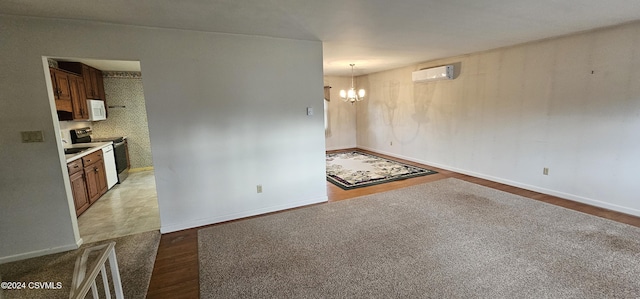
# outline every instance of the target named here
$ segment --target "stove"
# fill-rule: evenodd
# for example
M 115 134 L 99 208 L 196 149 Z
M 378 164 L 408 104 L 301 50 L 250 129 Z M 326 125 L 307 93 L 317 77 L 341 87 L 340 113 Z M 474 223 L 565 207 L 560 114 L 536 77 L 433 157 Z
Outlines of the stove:
M 96 138 L 92 136 L 92 129 L 88 127 L 70 130 L 72 144 L 81 143 L 104 142 L 113 142 L 113 152 L 115 156 L 115 165 L 118 179 L 117 183 L 121 183 L 128 177 L 128 173 L 130 166 L 128 154 L 128 148 L 126 138 L 121 136 L 117 137 L 106 137 Z
M 113 137 L 97 138 L 91 137 L 91 142 L 108 142 L 110 141 L 114 143 L 120 143 L 124 141 L 125 137 Z

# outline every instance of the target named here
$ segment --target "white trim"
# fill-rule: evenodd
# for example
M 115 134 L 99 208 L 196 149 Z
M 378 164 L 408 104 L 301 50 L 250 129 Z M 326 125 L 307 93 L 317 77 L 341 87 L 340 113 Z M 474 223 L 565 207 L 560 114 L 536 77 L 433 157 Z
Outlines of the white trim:
M 342 150 L 353 149 L 358 147 L 355 145 L 348 145 L 346 146 L 335 146 L 326 148 L 325 151 L 329 151 Z
M 192 221 L 169 225 L 161 226 L 160 231 L 163 234 L 213 224 L 233 220 L 269 213 L 314 204 L 326 202 L 329 200 L 327 195 L 310 199 L 286 204 L 263 208 L 237 213 L 214 217 L 212 218 L 205 218 Z
M 75 244 L 71 244 L 58 247 L 34 251 L 3 257 L 0 258 L 0 264 L 3 264 L 16 261 L 47 255 L 74 250 L 78 249 L 83 243 L 83 239 L 81 237 Z
M 468 175 L 525 189 L 574 201 L 602 208 L 640 217 L 640 210 L 622 206 L 601 201 L 577 195 L 527 184 L 514 181 L 498 177 L 491 176 L 476 172 L 441 164 L 396 154 L 375 149 L 363 146 L 357 146 L 359 148 L 409 161 L 436 167 Z

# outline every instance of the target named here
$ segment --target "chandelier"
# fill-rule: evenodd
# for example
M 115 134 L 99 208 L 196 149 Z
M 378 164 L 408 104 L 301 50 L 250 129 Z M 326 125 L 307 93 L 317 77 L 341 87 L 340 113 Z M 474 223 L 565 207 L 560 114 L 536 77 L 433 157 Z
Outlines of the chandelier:
M 365 90 L 363 89 L 359 89 L 356 93 L 356 90 L 354 86 L 354 76 L 353 69 L 355 65 L 356 64 L 350 64 L 352 72 L 351 83 L 351 88 L 348 90 L 340 90 L 340 96 L 345 102 L 349 102 L 352 104 L 359 101 L 362 101 L 365 95 Z

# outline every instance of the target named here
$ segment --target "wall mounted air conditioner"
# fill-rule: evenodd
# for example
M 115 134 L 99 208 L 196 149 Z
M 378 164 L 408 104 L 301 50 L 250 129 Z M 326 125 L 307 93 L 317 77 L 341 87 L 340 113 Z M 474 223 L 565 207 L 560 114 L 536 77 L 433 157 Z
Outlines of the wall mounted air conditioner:
M 449 80 L 453 79 L 454 75 L 454 70 L 453 65 L 446 65 L 444 66 L 424 69 L 418 71 L 412 72 L 412 78 L 413 82 L 426 82 L 440 80 Z

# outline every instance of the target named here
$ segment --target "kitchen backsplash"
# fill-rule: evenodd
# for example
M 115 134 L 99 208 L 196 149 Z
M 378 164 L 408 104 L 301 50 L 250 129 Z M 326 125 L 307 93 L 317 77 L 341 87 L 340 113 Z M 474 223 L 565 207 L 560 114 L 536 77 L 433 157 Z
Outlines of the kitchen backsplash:
M 97 137 L 103 137 L 124 136 L 128 137 L 128 143 L 131 168 L 152 167 L 152 161 L 146 110 L 141 75 L 137 72 L 103 72 L 104 76 L 104 87 L 108 106 L 116 106 L 113 108 L 108 108 L 108 117 L 106 121 L 92 122 L 93 135 Z
M 56 68 L 58 68 L 58 63 L 57 61 L 50 58 L 47 58 L 48 63 L 49 67 Z
M 60 131 L 61 137 L 63 141 L 63 146 L 66 146 L 71 144 L 70 134 L 70 130 L 75 129 L 77 129 L 87 127 L 92 127 L 92 123 L 87 121 L 86 122 L 80 121 L 61 121 L 59 122 L 60 126 Z

